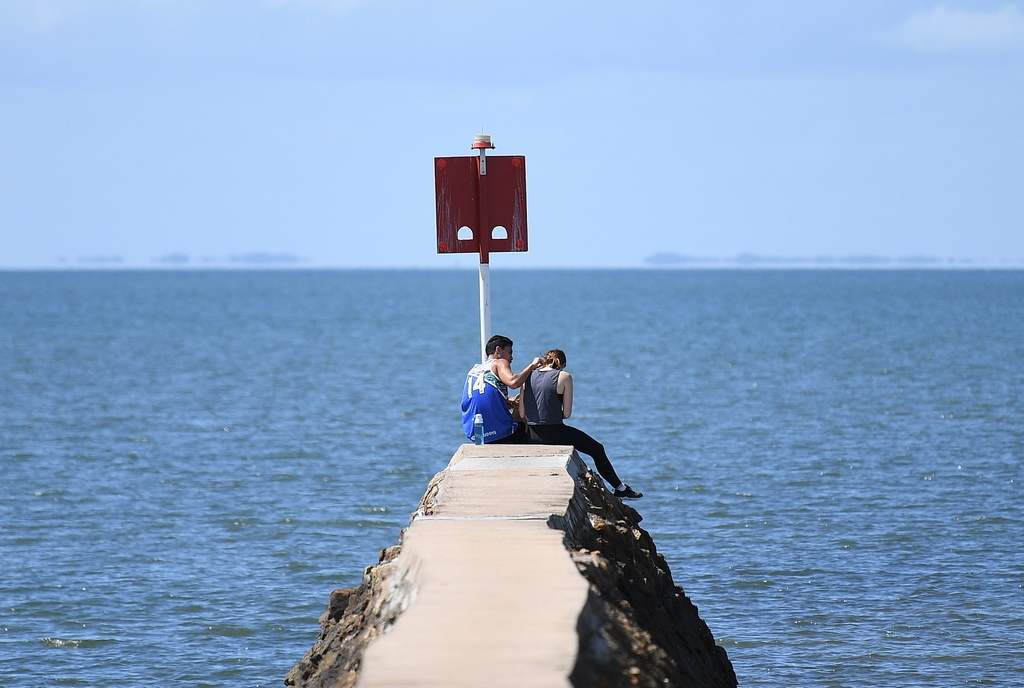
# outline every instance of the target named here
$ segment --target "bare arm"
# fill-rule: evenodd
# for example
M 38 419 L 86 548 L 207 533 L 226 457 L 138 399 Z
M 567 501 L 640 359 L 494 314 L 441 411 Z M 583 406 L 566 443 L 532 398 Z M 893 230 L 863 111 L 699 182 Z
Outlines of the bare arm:
M 573 402 L 573 383 L 572 376 L 565 371 L 561 371 L 557 382 L 556 391 L 562 395 L 563 418 L 567 419 L 571 417 Z
M 493 367 L 493 371 L 508 388 L 513 389 L 518 389 L 523 383 L 533 370 L 537 369 L 543 365 L 543 360 L 537 356 L 526 368 L 514 375 L 507 360 L 501 359 L 495 359 Z
M 516 397 L 518 404 L 517 402 L 514 415 L 521 421 L 526 421 L 527 419 L 526 415 L 525 402 L 523 395 L 523 391 Z

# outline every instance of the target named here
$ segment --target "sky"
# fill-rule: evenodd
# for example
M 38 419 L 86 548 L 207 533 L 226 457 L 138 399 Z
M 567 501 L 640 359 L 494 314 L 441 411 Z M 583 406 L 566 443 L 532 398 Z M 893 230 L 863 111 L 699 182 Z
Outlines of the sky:
M 492 268 L 621 268 L 739 264 L 913 265 L 1024 268 L 1024 0 L 736 0 L 726 3 L 662 0 L 640 2 L 381 0 L 0 0 L 0 269 L 237 267 L 422 268 L 476 267 L 475 255 L 436 254 L 433 157 L 470 154 L 475 134 L 490 134 L 497 155 L 524 155 L 527 160 L 529 253 L 492 254 Z

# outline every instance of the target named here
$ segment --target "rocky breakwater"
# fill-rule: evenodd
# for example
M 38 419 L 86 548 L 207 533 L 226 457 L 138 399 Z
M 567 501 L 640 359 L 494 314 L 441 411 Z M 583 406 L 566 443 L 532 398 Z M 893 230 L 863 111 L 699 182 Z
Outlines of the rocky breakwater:
M 615 499 L 569 447 L 462 445 L 445 470 L 434 477 L 397 546 L 384 549 L 378 563 L 366 569 L 360 586 L 333 591 L 317 642 L 287 676 L 284 684 L 301 688 L 456 686 L 734 687 L 738 683 L 730 661 L 671 574 L 635 509 Z

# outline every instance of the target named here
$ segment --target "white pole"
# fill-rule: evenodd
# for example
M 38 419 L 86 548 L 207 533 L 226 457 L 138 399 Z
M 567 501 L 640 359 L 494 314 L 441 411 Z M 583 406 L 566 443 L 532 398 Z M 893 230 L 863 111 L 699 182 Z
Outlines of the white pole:
M 482 233 L 489 230 L 482 226 L 483 212 L 478 213 L 481 225 L 477 231 L 481 232 L 479 239 L 481 252 L 480 253 L 479 279 L 480 287 L 480 312 L 481 346 L 482 361 L 487 361 L 486 344 L 491 335 L 490 292 L 489 259 L 487 248 L 488 239 Z M 472 148 L 478 151 L 479 157 L 479 191 L 478 204 L 482 204 L 485 197 L 482 177 L 486 175 L 486 149 L 495 147 L 491 144 L 490 136 L 485 134 L 476 135 Z
M 480 323 L 481 345 L 482 361 L 487 361 L 486 344 L 491 335 L 490 294 L 490 287 L 489 264 L 480 262 L 479 271 L 480 301 Z

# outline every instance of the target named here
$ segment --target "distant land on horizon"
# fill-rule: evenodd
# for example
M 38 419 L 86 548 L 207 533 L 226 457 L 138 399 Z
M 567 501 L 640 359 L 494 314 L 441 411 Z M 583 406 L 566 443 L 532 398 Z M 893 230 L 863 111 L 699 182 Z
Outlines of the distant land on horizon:
M 232 255 L 225 257 L 203 257 L 196 260 L 184 253 L 169 254 L 152 259 L 152 265 L 168 267 L 189 266 L 206 266 L 213 267 L 229 265 L 260 265 L 264 266 L 281 265 L 293 265 L 306 262 L 304 258 L 289 254 L 278 254 L 263 252 L 252 252 L 245 254 Z M 119 255 L 95 255 L 91 256 L 80 256 L 73 263 L 63 256 L 57 260 L 56 267 L 84 266 L 101 267 L 141 267 L 140 263 L 130 261 Z
M 833 268 L 840 269 L 863 268 L 877 268 L 988 269 L 992 268 L 1015 269 L 1024 268 L 1024 261 L 1005 258 L 999 262 L 966 258 L 938 258 L 924 255 L 893 257 L 864 254 L 844 256 L 781 256 L 744 253 L 731 257 L 698 256 L 669 252 L 659 252 L 646 257 L 640 265 L 559 267 L 559 269 L 727 268 Z M 53 264 L 21 268 L 13 266 L 0 266 L 0 270 L 41 269 L 220 269 L 237 268 L 384 269 L 388 266 L 336 266 L 320 264 L 298 255 L 256 251 L 219 257 L 204 256 L 196 258 L 184 253 L 174 253 L 154 258 L 148 262 L 126 259 L 118 254 L 78 256 L 75 260 L 60 256 Z M 551 269 L 556 266 L 508 266 L 512 269 Z M 430 265 L 416 266 L 399 266 L 411 269 L 436 269 Z M 475 268 L 475 264 L 455 269 Z
M 666 266 L 734 265 L 743 266 L 756 265 L 769 266 L 851 266 L 865 267 L 874 266 L 975 267 L 988 265 L 971 259 L 961 258 L 942 259 L 928 256 L 887 257 L 868 254 L 845 256 L 816 256 L 812 257 L 776 256 L 745 253 L 729 258 L 701 257 L 675 253 L 661 252 L 647 257 L 644 262 L 649 265 Z M 1015 265 L 1020 263 L 1007 263 Z

